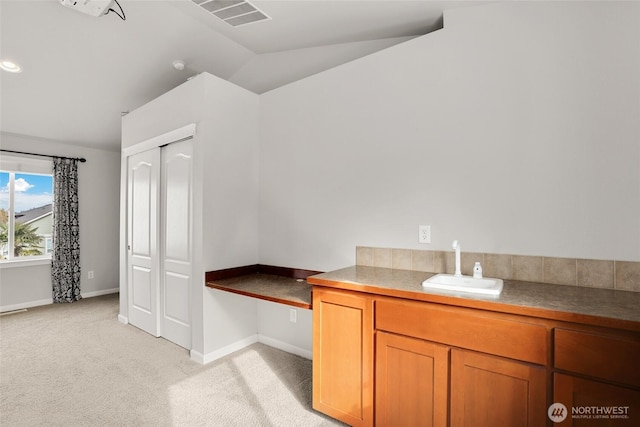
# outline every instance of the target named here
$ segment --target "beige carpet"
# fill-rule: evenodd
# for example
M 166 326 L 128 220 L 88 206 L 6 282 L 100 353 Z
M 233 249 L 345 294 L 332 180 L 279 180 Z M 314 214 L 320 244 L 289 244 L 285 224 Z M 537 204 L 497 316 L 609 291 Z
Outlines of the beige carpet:
M 0 317 L 0 426 L 329 426 L 342 424 L 311 409 L 311 361 L 261 344 L 253 345 L 208 365 L 203 366 L 191 361 L 186 350 L 160 338 L 155 338 L 129 325 L 117 322 L 118 302 L 116 294 L 82 300 L 72 304 L 63 304 L 34 308 L 27 311 Z

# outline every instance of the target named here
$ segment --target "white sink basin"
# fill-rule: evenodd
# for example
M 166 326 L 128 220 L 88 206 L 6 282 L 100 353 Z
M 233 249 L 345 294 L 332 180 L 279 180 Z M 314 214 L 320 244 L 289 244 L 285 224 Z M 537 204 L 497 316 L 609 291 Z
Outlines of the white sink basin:
M 448 274 L 437 274 L 424 281 L 421 285 L 425 288 L 480 294 L 491 295 L 499 295 L 503 288 L 503 280 L 494 278 L 474 278 L 470 276 L 456 276 Z

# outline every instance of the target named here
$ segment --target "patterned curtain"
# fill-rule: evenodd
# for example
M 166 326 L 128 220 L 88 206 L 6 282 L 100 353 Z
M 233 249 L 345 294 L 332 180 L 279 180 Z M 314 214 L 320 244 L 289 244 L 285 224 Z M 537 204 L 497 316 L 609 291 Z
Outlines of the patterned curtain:
M 73 302 L 81 299 L 80 288 L 81 271 L 80 266 L 80 256 L 78 210 L 78 183 L 77 160 L 62 158 L 54 158 L 53 164 L 54 190 L 53 217 L 53 238 L 52 271 L 53 299 L 54 303 Z

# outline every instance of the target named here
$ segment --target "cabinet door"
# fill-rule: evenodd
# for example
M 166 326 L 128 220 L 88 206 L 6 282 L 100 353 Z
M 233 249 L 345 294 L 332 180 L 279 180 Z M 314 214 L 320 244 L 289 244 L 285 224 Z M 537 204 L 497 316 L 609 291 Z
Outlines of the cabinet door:
M 566 418 L 561 422 L 554 420 L 558 426 L 572 426 L 576 427 L 583 426 L 591 427 L 610 426 L 637 426 L 640 422 L 640 391 L 630 389 L 595 381 L 562 374 L 554 374 L 554 403 L 560 403 L 564 405 L 567 411 Z
M 371 297 L 345 291 L 335 291 L 314 287 L 313 292 L 313 408 L 352 426 L 373 426 L 373 301 Z
M 404 427 L 417 426 L 447 426 L 447 408 L 449 351 L 447 347 L 426 341 L 378 331 L 376 335 L 376 385 L 375 412 L 376 426 Z
M 529 426 L 534 427 L 546 425 L 547 419 L 546 396 L 546 372 L 542 367 L 489 355 L 454 349 L 451 353 L 450 414 L 452 427 L 463 426 L 481 427 L 486 426 Z

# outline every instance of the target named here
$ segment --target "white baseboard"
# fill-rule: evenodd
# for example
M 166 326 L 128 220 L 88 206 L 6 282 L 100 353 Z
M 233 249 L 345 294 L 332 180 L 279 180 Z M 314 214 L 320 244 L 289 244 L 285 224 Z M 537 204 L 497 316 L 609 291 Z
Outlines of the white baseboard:
M 53 304 L 53 300 L 51 297 L 50 299 L 46 299 L 15 304 L 4 306 L 0 306 L 0 312 L 5 312 L 26 309 L 34 307 Z M 89 298 L 109 294 L 118 293 L 120 288 L 113 288 L 111 289 L 102 290 L 91 292 L 81 292 L 82 298 Z
M 190 350 L 190 359 L 201 364 L 207 364 L 248 346 L 256 342 L 259 342 L 264 344 L 305 358 L 311 360 L 312 358 L 312 352 L 308 350 L 289 344 L 285 342 L 262 335 L 256 334 L 231 344 L 213 352 L 208 353 L 205 355 L 195 350 Z
M 258 334 L 258 341 L 264 344 L 284 351 L 290 353 L 303 357 L 307 359 L 312 360 L 312 351 L 307 350 L 276 339 L 271 338 L 264 335 Z
M 215 351 L 205 354 L 200 353 L 195 350 L 190 350 L 190 358 L 195 361 L 201 364 L 207 364 L 225 356 L 239 350 L 252 344 L 258 341 L 258 336 L 259 335 L 255 334 L 231 344 L 224 347 Z
M 53 304 L 53 300 L 52 298 L 46 299 L 16 304 L 4 306 L 0 306 L 0 312 L 5 312 L 18 310 L 30 308 L 40 306 Z
M 127 317 L 122 315 L 123 314 L 118 314 L 118 321 L 121 323 L 126 324 L 124 325 L 128 324 L 128 319 Z
M 105 295 L 110 294 L 117 293 L 121 290 L 118 288 L 112 288 L 110 289 L 102 290 L 91 292 L 81 292 L 82 299 L 83 298 L 88 298 Z

